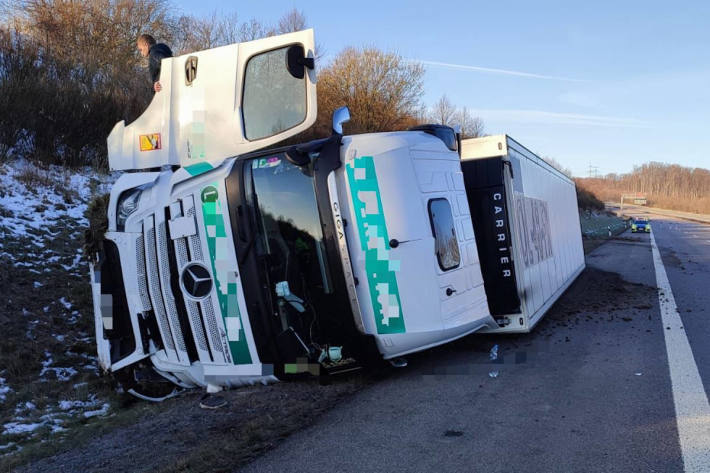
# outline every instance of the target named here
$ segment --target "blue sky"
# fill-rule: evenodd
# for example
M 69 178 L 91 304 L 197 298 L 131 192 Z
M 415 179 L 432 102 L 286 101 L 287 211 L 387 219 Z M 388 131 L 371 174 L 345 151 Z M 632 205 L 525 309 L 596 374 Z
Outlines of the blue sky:
M 601 174 L 630 172 L 634 165 L 655 161 L 710 168 L 710 2 L 603 1 L 591 2 L 507 2 L 423 1 L 393 2 L 364 0 L 358 2 L 320 1 L 222 2 L 214 0 L 202 0 L 199 4 L 183 0 L 175 2 L 184 12 L 202 16 L 214 11 L 237 12 L 241 20 L 255 18 L 265 23 L 275 23 L 282 14 L 295 7 L 302 11 L 315 31 L 317 41 L 326 51 L 326 61 L 345 47 L 373 45 L 425 63 L 425 103 L 432 104 L 443 94 L 482 118 L 488 134 L 507 133 L 542 156 L 551 156 L 578 176 L 588 176 L 590 163 Z

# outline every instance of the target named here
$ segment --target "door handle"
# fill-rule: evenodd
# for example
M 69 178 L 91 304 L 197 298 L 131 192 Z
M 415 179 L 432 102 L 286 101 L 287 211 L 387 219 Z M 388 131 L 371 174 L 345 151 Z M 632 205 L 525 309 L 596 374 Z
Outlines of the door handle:
M 189 87 L 196 78 L 198 58 L 195 56 L 190 56 L 186 59 L 185 66 L 185 82 Z

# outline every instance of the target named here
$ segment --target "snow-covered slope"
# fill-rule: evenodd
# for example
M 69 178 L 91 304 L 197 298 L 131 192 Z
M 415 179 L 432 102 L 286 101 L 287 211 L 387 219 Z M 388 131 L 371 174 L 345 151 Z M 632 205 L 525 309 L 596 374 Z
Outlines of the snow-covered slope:
M 91 417 L 109 414 L 111 390 L 106 381 L 99 378 L 93 338 L 88 269 L 80 251 L 88 222 L 84 214 L 92 197 L 106 192 L 117 176 L 103 175 L 88 168 L 70 171 L 57 166 L 41 169 L 25 160 L 0 164 L 0 284 L 5 288 L 0 303 L 0 324 L 4 332 L 0 340 L 0 456 L 9 455 L 21 449 L 26 442 L 41 441 L 57 435 L 68 435 L 72 426 Z

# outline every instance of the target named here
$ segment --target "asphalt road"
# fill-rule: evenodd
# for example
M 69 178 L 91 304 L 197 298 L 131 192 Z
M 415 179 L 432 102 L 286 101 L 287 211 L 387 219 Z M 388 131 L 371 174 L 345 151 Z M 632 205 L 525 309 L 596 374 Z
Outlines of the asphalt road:
M 649 235 L 625 233 L 588 254 L 586 270 L 531 334 L 512 336 L 488 336 L 478 335 L 410 357 L 408 367 L 395 372 L 321 417 L 313 426 L 294 435 L 244 469 L 249 472 L 361 471 L 604 472 L 683 472 L 684 466 L 667 352 Z M 710 226 L 657 216 L 651 225 L 706 394 L 710 389 L 710 240 Z M 499 344 L 499 360 L 489 361 L 489 349 Z M 710 431 L 693 440 L 710 446 Z

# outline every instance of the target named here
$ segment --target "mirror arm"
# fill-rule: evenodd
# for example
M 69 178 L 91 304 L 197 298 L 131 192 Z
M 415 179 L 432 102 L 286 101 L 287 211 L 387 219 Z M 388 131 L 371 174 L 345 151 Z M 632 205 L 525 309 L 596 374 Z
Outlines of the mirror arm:
M 313 70 L 315 66 L 314 58 L 310 57 L 304 57 L 298 61 L 299 63 L 300 64 L 307 68 L 311 70 Z

